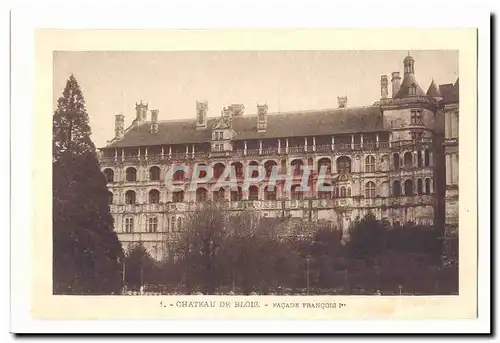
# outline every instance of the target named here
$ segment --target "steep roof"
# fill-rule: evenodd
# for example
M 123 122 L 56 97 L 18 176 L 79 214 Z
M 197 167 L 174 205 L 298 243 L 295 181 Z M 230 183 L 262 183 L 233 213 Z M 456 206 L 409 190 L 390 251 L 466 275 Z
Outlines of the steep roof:
M 399 89 L 395 95 L 394 98 L 403 98 L 411 96 L 413 96 L 409 94 L 409 90 L 412 85 L 416 87 L 416 92 L 415 96 L 425 96 L 425 92 L 422 89 L 417 82 L 415 78 L 415 75 L 411 73 L 406 73 L 404 76 L 403 80 Z
M 459 80 L 457 77 L 457 81 L 453 84 L 444 84 L 439 86 L 440 93 L 443 98 L 441 102 L 442 104 L 453 103 L 458 103 L 459 101 Z
M 379 106 L 359 107 L 305 111 L 269 114 L 267 116 L 267 132 L 257 132 L 257 115 L 246 115 L 233 117 L 232 122 L 233 129 L 236 133 L 234 140 L 245 140 L 275 138 L 282 138 L 298 136 L 315 136 L 348 133 L 382 131 L 383 127 L 381 112 Z M 212 128 L 219 118 L 207 118 L 207 129 L 196 130 L 196 118 L 192 119 L 160 121 L 158 133 L 150 133 L 150 122 L 145 122 L 127 131 L 122 139 L 111 143 L 106 148 L 166 145 L 211 142 Z
M 432 81 L 426 93 L 426 95 L 434 98 L 440 98 L 441 96 L 441 94 L 433 78 Z

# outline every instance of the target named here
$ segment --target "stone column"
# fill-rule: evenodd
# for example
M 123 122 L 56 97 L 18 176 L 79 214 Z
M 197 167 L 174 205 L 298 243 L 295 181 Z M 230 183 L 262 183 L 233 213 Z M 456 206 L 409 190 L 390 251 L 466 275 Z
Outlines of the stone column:
M 244 154 L 246 157 L 247 153 L 247 141 L 244 141 Z
M 114 157 L 115 161 L 117 161 L 118 153 L 116 147 L 115 149 L 115 159 Z
M 193 159 L 195 155 L 195 146 L 196 145 L 192 144 L 192 155 Z
M 281 141 L 282 140 L 278 139 L 278 153 L 282 152 L 281 151 Z
M 431 151 L 429 151 L 429 166 L 434 166 L 433 156 L 433 152 Z
M 313 136 L 313 152 L 315 152 L 316 148 L 315 150 L 316 146 L 316 143 L 315 136 Z
M 171 158 L 171 146 L 169 146 L 169 158 Z
M 451 185 L 452 183 L 452 176 L 451 178 L 452 173 L 451 156 L 452 155 L 445 155 L 446 171 L 446 185 Z
M 304 150 L 305 151 L 307 152 L 307 146 L 308 142 L 307 141 L 307 137 L 304 137 L 304 143 L 305 141 Z
M 262 140 L 259 140 L 259 155 L 262 154 Z
M 189 151 L 189 147 L 186 143 L 186 159 L 188 157 Z
M 376 148 L 379 148 L 379 135 L 377 132 L 376 137 Z
M 334 136 L 332 136 L 331 139 L 331 147 L 332 151 L 334 151 L 334 147 L 335 143 Z
M 288 153 L 289 144 L 288 137 L 286 140 L 286 153 Z
M 360 146 L 362 150 L 363 148 L 363 143 L 364 145 L 363 137 L 364 139 L 363 134 L 361 134 L 360 137 Z
M 161 150 L 161 154 L 163 158 L 164 155 L 164 148 L 162 145 Z
M 452 180 L 452 184 L 454 185 L 458 185 L 459 183 L 459 164 L 458 153 L 457 155 L 456 153 L 451 155 L 452 157 L 451 161 L 452 163 L 452 176 L 453 174 Z
M 351 149 L 354 149 L 354 135 L 351 135 Z
M 145 148 L 145 158 L 147 161 L 148 154 L 148 150 L 146 146 Z

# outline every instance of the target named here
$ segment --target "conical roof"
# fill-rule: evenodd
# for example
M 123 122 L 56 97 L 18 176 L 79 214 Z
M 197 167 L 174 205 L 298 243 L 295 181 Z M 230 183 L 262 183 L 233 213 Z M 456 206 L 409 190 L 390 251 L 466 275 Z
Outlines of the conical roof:
M 426 95 L 435 98 L 441 98 L 441 95 L 439 90 L 433 78 L 432 81 L 427 91 Z

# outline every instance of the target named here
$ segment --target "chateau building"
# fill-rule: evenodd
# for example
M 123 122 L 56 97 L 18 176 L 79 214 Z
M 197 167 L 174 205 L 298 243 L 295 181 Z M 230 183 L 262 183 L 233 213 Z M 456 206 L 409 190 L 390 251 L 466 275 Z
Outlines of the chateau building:
M 403 223 L 409 221 L 437 226 L 458 224 L 458 84 L 437 86 L 433 80 L 426 93 L 416 81 L 414 58 L 409 55 L 403 61 L 404 73 L 392 72 L 390 83 L 387 75 L 382 75 L 380 80 L 381 98 L 371 105 L 360 107 L 349 107 L 345 96 L 338 97 L 338 108 L 332 109 L 269 113 L 267 104 L 257 104 L 256 114 L 245 114 L 245 106 L 236 104 L 224 107 L 220 116 L 208 117 L 208 102 L 196 101 L 192 119 L 159 120 L 159 111 L 141 102 L 136 104 L 136 117 L 131 126 L 125 129 L 123 114 L 115 116 L 115 137 L 101 150 L 100 157 L 103 172 L 108 182 L 110 207 L 118 236 L 126 249 L 130 242 L 142 241 L 154 258 L 167 258 L 170 244 L 178 238 L 187 215 L 201 202 L 208 200 L 219 201 L 227 211 L 252 211 L 261 218 L 277 218 L 301 222 L 306 226 L 312 223 L 321 223 L 342 231 L 347 238 L 352 221 L 370 212 L 380 219 Z M 237 187 L 216 187 L 217 180 L 229 167 L 236 172 Z M 245 187 L 246 171 L 249 166 L 262 166 L 265 176 Z M 278 181 L 273 188 L 268 181 L 276 169 L 283 175 L 290 175 L 291 182 Z M 301 192 L 299 187 L 305 172 L 300 166 L 310 166 L 311 172 L 305 176 L 310 189 Z M 193 171 L 196 166 L 212 167 L 213 175 L 208 179 L 205 171 Z M 170 172 L 176 189 L 172 189 L 166 180 Z M 189 185 L 193 178 L 199 180 L 194 191 Z M 326 191 L 316 186 L 320 183 L 331 188 Z M 180 165 L 186 168 L 172 172 L 172 168 Z

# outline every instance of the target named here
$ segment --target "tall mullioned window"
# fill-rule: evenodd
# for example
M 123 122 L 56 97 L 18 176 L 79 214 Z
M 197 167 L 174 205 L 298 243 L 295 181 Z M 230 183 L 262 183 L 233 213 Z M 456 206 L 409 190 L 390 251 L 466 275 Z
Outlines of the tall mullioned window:
M 411 124 L 414 125 L 419 125 L 423 124 L 422 113 L 420 110 L 412 110 L 411 113 Z
M 374 198 L 375 196 L 375 183 L 371 181 L 370 181 L 366 183 L 365 188 L 365 197 L 368 198 Z
M 365 172 L 375 172 L 375 157 L 371 155 L 370 155 L 366 157 L 365 164 Z
M 127 218 L 125 218 L 125 231 L 126 233 L 130 233 L 134 232 L 134 219 L 129 217 Z
M 158 223 L 158 219 L 156 217 L 152 217 L 148 219 L 148 232 L 153 233 L 153 232 L 157 232 Z

